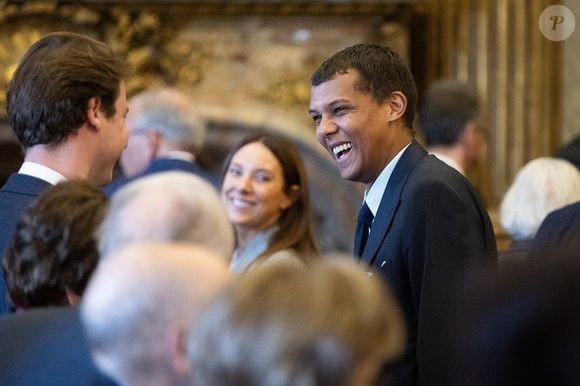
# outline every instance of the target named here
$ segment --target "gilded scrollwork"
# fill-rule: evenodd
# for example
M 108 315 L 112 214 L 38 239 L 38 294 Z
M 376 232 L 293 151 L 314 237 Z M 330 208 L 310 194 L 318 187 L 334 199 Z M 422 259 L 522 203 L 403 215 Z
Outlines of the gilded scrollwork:
M 0 1 L 0 117 L 5 114 L 5 92 L 18 61 L 32 43 L 48 32 L 56 30 L 68 30 L 86 34 L 104 41 L 129 60 L 135 72 L 127 83 L 129 95 L 155 84 L 175 84 L 190 90 L 202 102 L 239 106 L 249 102 L 303 111 L 309 96 L 309 74 L 324 55 L 324 50 L 332 51 L 327 42 L 330 36 L 335 45 L 367 38 L 364 32 L 369 23 L 368 15 L 387 13 L 390 8 L 379 1 L 367 1 L 368 8 L 347 5 L 340 6 L 331 1 L 313 1 L 311 5 L 297 5 L 291 2 L 231 2 L 225 9 L 222 2 L 196 1 L 195 5 L 185 1 L 166 7 L 162 1 L 144 1 L 140 7 L 129 1 L 112 2 L 39 0 L 33 1 Z M 351 17 L 351 12 L 367 14 L 354 20 L 359 32 L 347 37 L 334 26 L 342 24 L 325 21 L 330 17 Z M 302 30 L 299 14 L 304 13 L 317 18 L 323 8 L 327 14 L 321 19 L 328 24 L 312 23 Z M 308 42 L 309 29 L 324 38 Z M 293 35 L 297 30 L 302 32 L 306 41 L 294 40 Z
M 138 91 L 155 82 L 178 83 L 193 86 L 202 80 L 204 67 L 210 63 L 213 49 L 210 44 L 197 41 L 190 36 L 179 36 L 171 23 L 163 23 L 161 15 L 156 11 L 125 6 L 113 6 L 105 8 L 86 5 L 59 4 L 55 1 L 33 1 L 16 4 L 0 3 L 0 115 L 4 115 L 5 107 L 5 92 L 19 60 L 32 43 L 48 32 L 61 29 L 84 33 L 106 42 L 131 62 L 135 74 L 128 82 L 129 93 Z
M 308 81 L 307 74 L 286 69 L 281 69 L 281 71 L 274 74 L 268 74 L 262 86 L 253 90 L 253 95 L 262 100 L 282 107 L 289 107 L 299 105 L 307 105 L 310 93 L 310 82 Z

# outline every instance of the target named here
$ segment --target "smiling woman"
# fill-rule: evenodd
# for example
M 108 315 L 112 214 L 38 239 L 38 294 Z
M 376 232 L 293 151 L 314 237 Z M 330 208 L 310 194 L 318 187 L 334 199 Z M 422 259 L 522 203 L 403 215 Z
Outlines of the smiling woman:
M 311 206 L 305 170 L 302 160 L 293 143 L 281 136 L 268 133 L 260 133 L 245 138 L 234 147 L 227 159 L 223 170 L 221 191 L 227 213 L 236 233 L 236 248 L 231 264 L 231 270 L 236 273 L 242 273 L 250 267 L 272 260 L 288 260 L 306 263 L 319 254 L 313 235 L 311 223 Z

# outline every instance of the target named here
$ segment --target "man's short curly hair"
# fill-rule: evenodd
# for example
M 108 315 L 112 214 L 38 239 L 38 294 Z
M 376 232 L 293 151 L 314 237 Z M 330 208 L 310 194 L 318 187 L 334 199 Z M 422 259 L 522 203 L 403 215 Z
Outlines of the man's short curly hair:
M 26 309 L 36 307 L 67 304 L 66 290 L 68 289 L 78 295 L 82 294 L 90 276 L 96 267 L 99 257 L 94 233 L 104 217 L 107 204 L 106 194 L 87 182 L 79 181 L 67 181 L 59 184 L 43 192 L 27 211 L 17 225 L 13 239 L 5 255 L 3 263 L 4 275 L 11 303 L 14 308 Z

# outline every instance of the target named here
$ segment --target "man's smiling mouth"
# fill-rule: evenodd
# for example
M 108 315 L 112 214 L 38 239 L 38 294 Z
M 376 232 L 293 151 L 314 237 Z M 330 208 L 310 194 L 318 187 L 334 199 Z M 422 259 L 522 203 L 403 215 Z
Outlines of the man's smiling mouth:
M 332 147 L 332 151 L 336 158 L 339 159 L 345 154 L 352 148 L 352 143 L 348 142 Z

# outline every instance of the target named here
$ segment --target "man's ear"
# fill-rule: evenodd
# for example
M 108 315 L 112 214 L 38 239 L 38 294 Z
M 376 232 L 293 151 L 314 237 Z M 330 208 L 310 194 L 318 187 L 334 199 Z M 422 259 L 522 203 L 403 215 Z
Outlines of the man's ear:
M 100 97 L 93 97 L 88 100 L 87 115 L 87 122 L 92 126 L 99 130 L 101 126 L 100 121 L 99 115 L 101 107 L 101 101 Z
M 387 102 L 390 108 L 390 110 L 388 114 L 388 118 L 389 122 L 392 122 L 402 118 L 402 117 L 406 111 L 407 107 L 407 98 L 401 91 L 395 91 L 387 98 Z
M 463 131 L 460 136 L 460 140 L 465 141 L 470 141 L 472 137 L 476 134 L 477 127 L 474 121 L 470 121 L 466 123 L 466 124 Z
M 478 158 L 483 151 L 485 144 L 485 137 L 481 130 L 480 126 L 474 121 L 469 121 L 466 125 L 459 139 L 459 143 L 460 142 L 470 158 L 474 159 Z
M 160 133 L 154 130 L 147 130 L 145 134 L 148 142 L 152 157 L 152 160 L 156 158 L 159 154 L 161 148 L 162 142 L 162 137 Z
M 177 322 L 172 325 L 166 332 L 165 336 L 166 354 L 167 354 L 166 359 L 169 360 L 169 364 L 175 372 L 183 376 L 187 376 L 191 370 L 189 361 L 187 355 L 187 327 L 185 324 Z
M 81 300 L 81 296 L 75 293 L 72 289 L 67 286 L 65 286 L 65 290 L 66 296 L 68 303 L 72 306 L 79 305 Z

